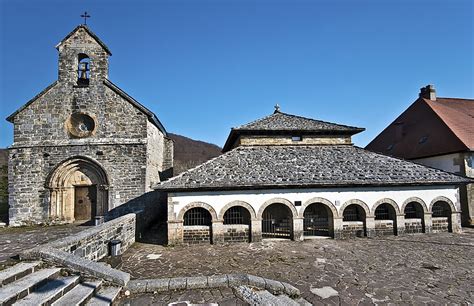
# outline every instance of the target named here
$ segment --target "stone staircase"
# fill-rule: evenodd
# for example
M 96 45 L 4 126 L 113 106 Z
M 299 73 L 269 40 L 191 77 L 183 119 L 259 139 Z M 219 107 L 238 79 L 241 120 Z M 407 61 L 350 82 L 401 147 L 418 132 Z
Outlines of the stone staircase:
M 35 262 L 22 262 L 0 272 L 0 306 L 9 305 L 112 305 L 115 300 L 118 296 L 122 288 L 115 286 L 106 286 L 102 280 L 85 280 L 80 275 L 68 274 L 60 268 L 43 267 L 42 262 L 39 261 Z

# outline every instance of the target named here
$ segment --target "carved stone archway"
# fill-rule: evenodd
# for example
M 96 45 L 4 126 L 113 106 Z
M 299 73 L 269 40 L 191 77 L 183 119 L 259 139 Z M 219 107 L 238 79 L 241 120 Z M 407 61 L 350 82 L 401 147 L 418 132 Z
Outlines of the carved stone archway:
M 109 182 L 105 170 L 96 162 L 88 158 L 79 156 L 71 158 L 59 164 L 50 174 L 46 182 L 46 187 L 50 190 L 49 215 L 51 220 L 70 222 L 75 221 L 77 216 L 77 194 L 79 189 L 85 189 L 90 194 L 89 198 L 91 207 L 89 212 L 84 220 L 88 220 L 97 216 L 102 216 L 106 214 L 109 209 L 108 204 L 108 192 Z

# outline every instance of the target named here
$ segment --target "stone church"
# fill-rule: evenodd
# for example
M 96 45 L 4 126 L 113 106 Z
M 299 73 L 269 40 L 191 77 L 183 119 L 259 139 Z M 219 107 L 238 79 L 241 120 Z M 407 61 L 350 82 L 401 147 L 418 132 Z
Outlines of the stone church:
M 172 175 L 173 159 L 173 144 L 164 127 L 153 113 L 122 90 L 108 79 L 108 61 L 111 51 L 86 25 L 79 25 L 56 46 L 59 52 L 58 79 L 6 119 L 14 124 L 14 142 L 9 149 L 9 217 L 11 226 L 46 223 L 65 223 L 92 220 L 98 222 L 113 215 L 122 213 L 121 208 L 126 211 L 146 211 L 155 199 L 149 199 L 146 195 L 151 193 L 151 186 Z
M 285 113 L 276 108 L 273 114 L 232 129 L 223 149 L 224 154 L 155 186 L 157 190 L 168 193 L 168 243 L 210 243 L 258 241 L 264 238 L 274 238 L 299 240 L 326 237 L 338 238 L 367 237 L 448 231 L 457 232 L 461 230 L 459 188 L 469 182 L 467 178 L 411 162 L 362 149 L 353 145 L 351 137 L 365 129 L 312 119 Z

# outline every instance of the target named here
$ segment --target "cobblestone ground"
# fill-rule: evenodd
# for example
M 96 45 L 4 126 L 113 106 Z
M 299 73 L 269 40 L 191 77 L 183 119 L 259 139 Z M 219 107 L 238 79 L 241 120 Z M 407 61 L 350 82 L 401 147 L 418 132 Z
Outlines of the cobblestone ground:
M 45 227 L 41 226 L 33 227 L 3 228 L 0 229 L 0 268 L 11 263 L 11 257 L 15 256 L 22 251 L 53 240 L 59 239 L 68 235 L 76 233 L 88 228 L 84 226 L 70 225 L 62 225 L 60 226 L 53 226 Z
M 249 305 L 238 298 L 236 298 L 231 288 L 221 288 L 223 289 L 203 290 L 197 290 L 177 291 L 169 292 L 165 294 L 145 294 L 134 297 L 126 298 L 119 301 L 119 305 L 141 306 L 150 305 L 166 305 L 178 301 L 182 302 L 186 301 L 191 303 L 204 304 L 216 303 L 220 306 L 234 306 Z
M 465 304 L 474 302 L 474 229 L 468 229 L 462 234 L 452 234 L 448 233 L 411 235 L 378 239 L 331 240 L 327 239 L 309 240 L 303 242 L 281 241 L 264 241 L 260 243 L 166 247 L 157 245 L 136 243 L 123 256 L 119 268 L 131 274 L 133 278 L 152 278 L 211 275 L 229 273 L 247 273 L 281 281 L 289 282 L 300 289 L 304 298 L 314 304 L 373 304 L 404 303 L 419 304 L 428 303 L 435 304 L 458 303 Z M 179 294 L 188 294 L 176 292 L 176 296 L 158 294 L 141 296 L 139 302 L 143 304 L 158 304 L 177 300 Z M 318 288 L 330 287 L 336 291 L 337 296 L 328 297 L 324 299 L 318 295 Z M 192 302 L 200 302 L 204 297 L 190 293 Z M 125 303 L 136 303 L 133 299 Z

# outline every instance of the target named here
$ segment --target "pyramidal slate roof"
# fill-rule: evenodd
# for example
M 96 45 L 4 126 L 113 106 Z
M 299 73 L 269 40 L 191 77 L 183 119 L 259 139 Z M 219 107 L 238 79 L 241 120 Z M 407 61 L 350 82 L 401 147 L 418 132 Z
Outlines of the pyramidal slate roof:
M 240 126 L 232 128 L 228 138 L 222 150 L 225 152 L 231 149 L 233 144 L 239 135 L 245 134 L 246 135 L 253 134 L 257 135 L 276 134 L 286 134 L 291 133 L 297 135 L 314 135 L 318 134 L 329 135 L 353 135 L 366 130 L 362 128 L 332 123 L 290 114 L 284 113 L 277 108 L 273 114 Z
M 337 124 L 290 114 L 284 113 L 280 111 L 275 111 L 273 114 L 243 125 L 233 128 L 233 130 L 254 130 L 277 131 L 317 131 L 321 132 L 326 131 L 351 132 L 360 132 L 366 129 L 361 128 Z
M 473 181 L 466 178 L 436 169 L 369 151 L 350 145 L 333 145 L 289 146 L 244 146 L 238 147 L 203 164 L 155 186 L 155 189 L 170 191 L 235 190 L 251 189 L 302 188 L 371 186 L 401 186 L 465 184 Z

